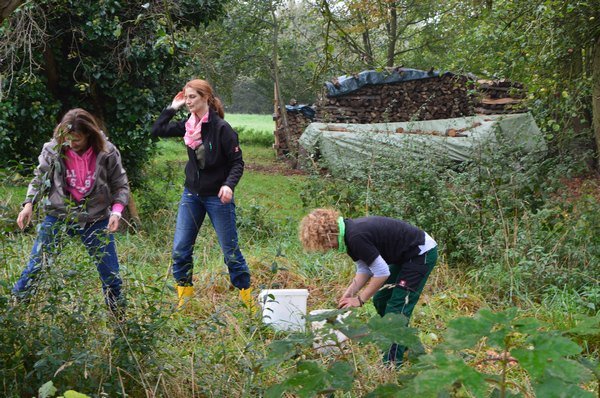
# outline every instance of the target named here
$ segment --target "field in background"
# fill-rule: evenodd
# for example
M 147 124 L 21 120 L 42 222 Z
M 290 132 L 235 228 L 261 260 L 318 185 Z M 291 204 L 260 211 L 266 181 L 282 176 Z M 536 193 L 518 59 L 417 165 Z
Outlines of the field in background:
M 243 114 L 225 114 L 225 119 L 231 126 L 235 128 L 239 127 L 243 127 L 247 129 L 252 129 L 262 131 L 266 131 L 272 134 L 275 128 L 275 123 L 272 118 L 272 115 Z

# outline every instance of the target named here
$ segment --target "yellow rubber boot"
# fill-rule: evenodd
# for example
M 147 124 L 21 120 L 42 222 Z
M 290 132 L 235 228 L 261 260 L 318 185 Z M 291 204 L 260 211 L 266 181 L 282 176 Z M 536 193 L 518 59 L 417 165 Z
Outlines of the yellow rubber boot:
M 179 309 L 194 296 L 194 287 L 192 286 L 177 286 L 177 292 L 179 300 L 178 303 L 177 309 Z
M 253 315 L 257 310 L 256 305 L 253 299 L 252 294 L 252 288 L 248 288 L 244 289 L 240 289 L 239 294 L 240 299 L 245 307 L 249 309 Z

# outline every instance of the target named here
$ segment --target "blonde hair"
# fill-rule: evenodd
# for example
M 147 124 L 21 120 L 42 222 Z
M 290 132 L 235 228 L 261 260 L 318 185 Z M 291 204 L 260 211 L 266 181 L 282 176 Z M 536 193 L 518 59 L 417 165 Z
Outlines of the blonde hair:
M 98 153 L 106 150 L 106 142 L 103 136 L 103 133 L 97 120 L 91 113 L 81 108 L 75 108 L 68 111 L 63 117 L 58 125 L 54 128 L 54 136 L 60 147 L 68 138 L 69 134 L 74 132 L 82 134 L 87 137 L 89 145 L 93 148 L 94 152 Z
M 338 238 L 339 234 L 338 219 L 341 213 L 332 209 L 320 208 L 314 210 L 303 218 L 300 223 L 299 230 L 299 238 L 305 250 L 310 251 L 325 251 L 338 248 Z

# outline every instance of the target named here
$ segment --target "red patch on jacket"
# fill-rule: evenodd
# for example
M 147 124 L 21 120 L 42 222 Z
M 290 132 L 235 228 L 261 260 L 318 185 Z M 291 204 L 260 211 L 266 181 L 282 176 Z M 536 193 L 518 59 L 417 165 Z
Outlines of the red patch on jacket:
M 235 146 L 237 147 L 234 147 L 233 151 L 235 152 L 233 153 L 236 153 L 240 151 L 239 146 Z

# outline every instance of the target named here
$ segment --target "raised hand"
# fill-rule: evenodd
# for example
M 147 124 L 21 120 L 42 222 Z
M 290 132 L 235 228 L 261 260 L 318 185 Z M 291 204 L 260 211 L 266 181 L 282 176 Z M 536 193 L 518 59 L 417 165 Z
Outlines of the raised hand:
M 177 93 L 175 97 L 174 97 L 170 106 L 170 108 L 177 109 L 181 108 L 185 103 L 185 98 L 184 93 L 183 91 L 179 91 L 181 92 Z

